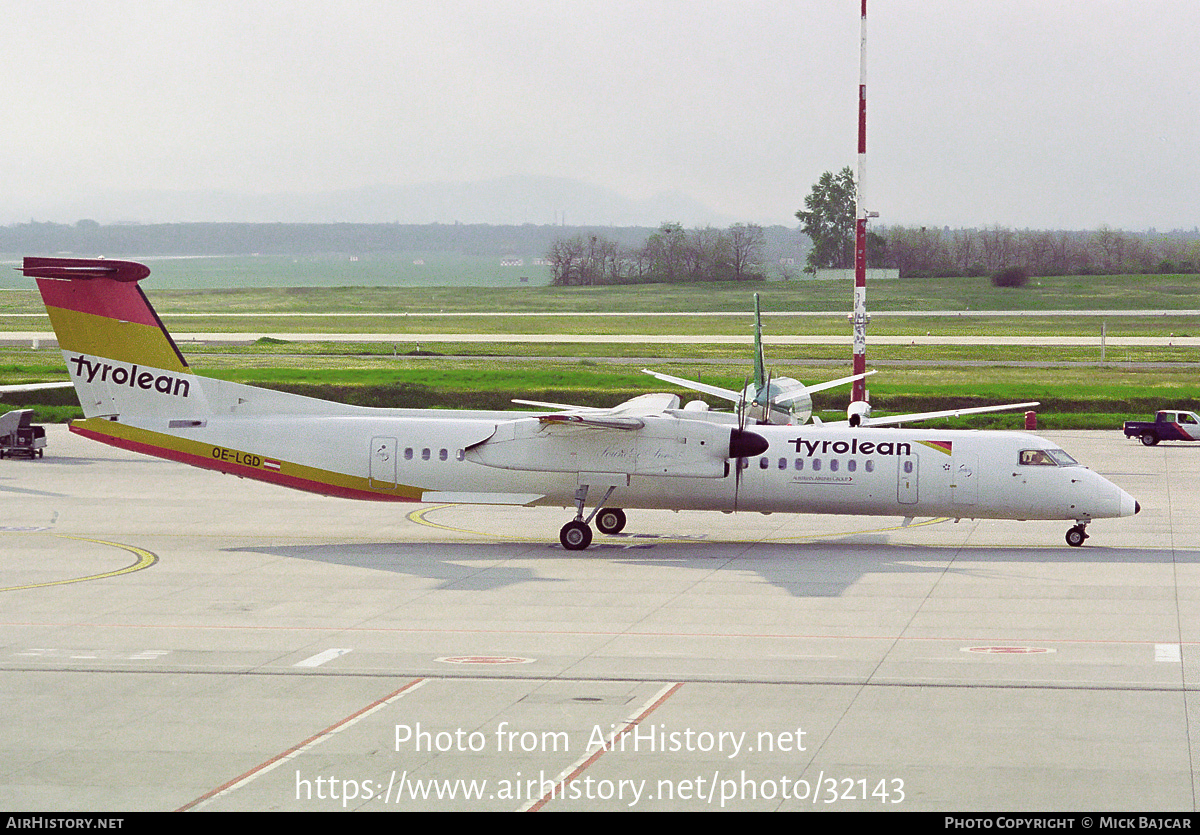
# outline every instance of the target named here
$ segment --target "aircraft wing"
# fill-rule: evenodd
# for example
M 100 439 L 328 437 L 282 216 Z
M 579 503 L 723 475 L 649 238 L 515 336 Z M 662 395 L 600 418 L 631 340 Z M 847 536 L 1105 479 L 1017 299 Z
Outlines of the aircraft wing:
M 1030 408 L 1040 405 L 1040 402 L 1022 403 L 948 410 L 933 412 L 915 413 L 900 415 L 885 416 L 877 418 L 864 418 L 859 425 L 865 427 L 892 425 L 902 423 L 907 423 L 946 417 L 956 417 L 964 415 Z M 843 421 L 836 424 L 824 424 L 827 425 L 841 425 L 848 422 Z
M 579 425 L 599 428 L 629 430 L 642 429 L 645 425 L 643 418 L 627 416 L 584 414 L 566 413 L 568 414 L 551 414 L 538 417 L 538 421 L 543 424 Z
M 608 411 L 606 410 L 593 407 L 578 406 L 569 404 L 560 404 L 540 401 L 536 401 L 520 399 L 513 399 L 511 402 L 518 404 L 551 409 L 568 410 L 583 413 Z
M 668 382 L 696 391 L 729 400 L 735 403 L 740 402 L 742 398 L 742 393 L 681 378 L 649 370 L 643 368 L 643 372 L 663 381 Z
M 666 410 L 679 408 L 679 399 L 676 395 L 664 393 L 652 393 L 638 396 L 611 408 L 585 407 L 516 399 L 514 403 L 553 409 L 565 410 L 561 413 L 538 416 L 537 420 L 542 424 L 574 425 L 608 429 L 635 430 L 645 427 L 645 417 L 663 414 Z
M 673 414 L 680 400 L 675 394 L 646 394 L 609 409 L 577 409 L 522 417 L 498 422 L 490 436 L 465 448 L 466 460 L 500 469 L 554 473 L 573 473 L 614 484 L 628 484 L 629 477 L 647 475 L 721 479 L 730 472 L 730 460 L 758 455 L 768 448 L 767 440 L 754 432 L 724 423 L 684 419 Z
M 0 386 L 0 394 L 7 393 L 17 393 L 48 389 L 70 387 L 74 385 L 70 380 L 65 382 L 25 384 L 4 385 Z

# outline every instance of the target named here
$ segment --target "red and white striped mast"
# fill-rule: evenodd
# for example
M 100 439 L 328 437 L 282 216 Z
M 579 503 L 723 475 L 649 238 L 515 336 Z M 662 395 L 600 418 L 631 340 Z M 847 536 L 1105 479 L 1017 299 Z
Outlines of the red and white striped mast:
M 855 270 L 854 306 L 852 315 L 853 329 L 853 374 L 863 374 L 866 370 L 866 327 L 868 319 L 866 308 L 866 243 L 868 214 L 864 199 L 864 185 L 866 161 L 866 83 L 867 71 L 866 56 L 867 0 L 861 0 L 860 61 L 860 74 L 858 120 L 858 163 L 856 197 Z M 864 378 L 853 381 L 851 403 L 859 402 L 866 403 L 868 399 Z

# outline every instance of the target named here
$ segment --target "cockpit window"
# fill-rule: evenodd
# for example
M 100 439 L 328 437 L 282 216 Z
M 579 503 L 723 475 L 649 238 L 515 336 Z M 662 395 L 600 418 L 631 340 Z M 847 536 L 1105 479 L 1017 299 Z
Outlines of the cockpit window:
M 1046 451 L 1056 461 L 1059 466 L 1074 466 L 1078 465 L 1078 461 L 1061 449 L 1051 449 Z
M 1035 449 L 1029 450 L 1022 450 L 1019 455 L 1019 461 L 1021 465 L 1030 465 L 1055 466 L 1056 463 L 1046 450 Z
M 1023 465 L 1046 466 L 1070 466 L 1079 464 L 1074 458 L 1061 449 L 1031 449 L 1019 451 L 1019 463 Z

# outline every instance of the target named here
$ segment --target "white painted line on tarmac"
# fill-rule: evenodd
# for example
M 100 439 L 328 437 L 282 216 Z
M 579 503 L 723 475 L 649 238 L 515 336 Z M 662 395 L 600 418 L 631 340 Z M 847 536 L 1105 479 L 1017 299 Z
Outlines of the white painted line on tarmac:
M 317 667 L 329 661 L 353 651 L 351 648 L 331 648 L 294 664 L 293 667 Z
M 1155 644 L 1155 662 L 1163 662 L 1182 663 L 1181 644 L 1170 643 L 1172 644 Z

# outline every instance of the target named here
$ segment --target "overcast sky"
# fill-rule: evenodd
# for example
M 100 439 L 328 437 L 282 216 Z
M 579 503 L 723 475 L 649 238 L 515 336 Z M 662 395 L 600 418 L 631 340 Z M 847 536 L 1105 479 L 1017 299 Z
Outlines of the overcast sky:
M 856 95 L 859 76 L 859 0 L 496 0 L 466 1 L 138 0 L 0 1 L 4 30 L 0 77 L 4 151 L 0 158 L 0 222 L 78 219 L 53 215 L 69 198 L 112 191 L 318 192 L 358 187 L 535 175 L 573 178 L 639 199 L 679 191 L 736 220 L 789 224 L 820 173 L 856 165 Z M 1200 3 L 1184 0 L 869 0 L 867 196 L 881 223 L 1052 228 L 1190 229 L 1200 223 Z M 99 199 L 89 217 L 110 221 Z

